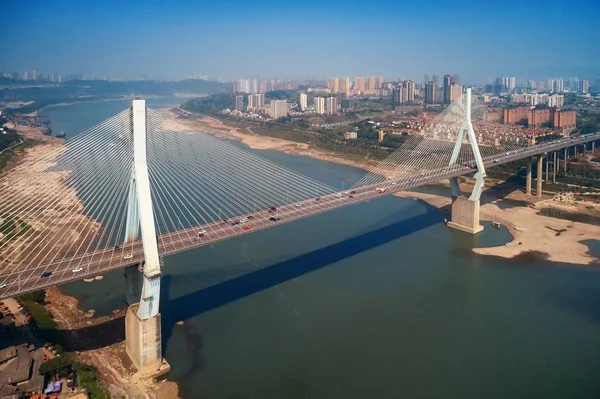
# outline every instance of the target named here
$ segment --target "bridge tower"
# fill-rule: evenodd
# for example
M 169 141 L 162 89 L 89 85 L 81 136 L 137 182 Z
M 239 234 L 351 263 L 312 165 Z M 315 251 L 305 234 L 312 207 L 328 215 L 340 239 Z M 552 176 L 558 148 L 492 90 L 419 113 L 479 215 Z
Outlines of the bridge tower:
M 485 182 L 486 174 L 484 164 L 479 149 L 476 136 L 472 125 L 471 116 L 471 88 L 466 88 L 466 107 L 465 120 L 458 134 L 451 159 L 449 164 L 452 165 L 456 163 L 461 150 L 463 141 L 466 136 L 470 144 L 475 160 L 475 165 L 477 170 L 474 175 L 476 180 L 475 185 L 471 194 L 468 198 L 464 196 L 460 195 L 459 183 L 456 177 L 450 179 L 452 200 L 451 215 L 451 220 L 447 226 L 473 234 L 476 234 L 483 230 L 483 226 L 480 225 L 479 220 L 480 196 Z
M 161 316 L 159 312 L 160 292 L 161 262 L 159 256 L 147 161 L 146 112 L 145 99 L 135 99 L 132 103 L 131 111 L 133 150 L 133 163 L 129 188 L 125 242 L 136 240 L 141 233 L 144 255 L 144 264 L 139 266 L 135 265 L 126 268 L 126 299 L 129 306 L 125 317 L 126 341 L 126 352 L 142 375 L 157 377 L 169 371 L 168 363 L 162 358 L 161 335 Z

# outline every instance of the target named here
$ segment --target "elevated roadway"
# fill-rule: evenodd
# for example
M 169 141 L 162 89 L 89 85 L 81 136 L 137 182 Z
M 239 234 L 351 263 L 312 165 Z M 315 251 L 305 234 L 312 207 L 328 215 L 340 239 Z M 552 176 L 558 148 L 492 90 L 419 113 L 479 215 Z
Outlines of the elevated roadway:
M 421 172 L 412 176 L 389 180 L 374 184 L 346 190 L 277 207 L 275 211 L 266 209 L 229 219 L 172 232 L 159 236 L 159 251 L 162 256 L 166 256 L 272 227 L 347 206 L 368 201 L 378 197 L 438 182 L 445 179 L 473 173 L 477 170 L 470 166 L 453 165 Z M 3 272 L 0 276 L 0 299 L 100 274 L 112 270 L 140 264 L 144 258 L 141 239 L 123 246 L 119 251 L 119 255 L 115 256 L 116 249 L 112 248 L 102 249 L 77 256 L 39 265 L 15 265 L 14 270 Z M 484 158 L 484 163 L 487 168 L 570 147 L 600 140 L 600 132 L 583 136 L 568 138 L 524 148 L 496 156 Z M 201 238 L 197 236 L 198 231 L 206 231 Z M 380 192 L 379 188 L 385 188 L 385 192 Z M 74 273 L 79 267 L 83 270 Z M 123 248 L 128 250 L 123 255 Z M 239 222 L 244 219 L 248 221 Z

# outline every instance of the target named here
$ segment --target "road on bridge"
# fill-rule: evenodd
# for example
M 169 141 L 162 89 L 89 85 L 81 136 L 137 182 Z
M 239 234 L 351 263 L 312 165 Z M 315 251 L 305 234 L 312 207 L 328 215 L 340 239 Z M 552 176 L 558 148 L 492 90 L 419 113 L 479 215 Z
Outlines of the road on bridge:
M 368 201 L 383 195 L 388 195 L 451 178 L 476 172 L 476 168 L 453 165 L 441 168 L 429 170 L 413 176 L 383 181 L 378 183 L 350 189 L 344 192 L 339 192 L 279 206 L 274 210 L 266 209 L 233 218 L 165 234 L 159 237 L 159 251 L 162 256 L 173 254 L 238 236 L 265 229 L 343 207 Z M 125 256 L 115 256 L 115 248 L 108 248 L 73 257 L 38 265 L 22 265 L 14 270 L 0 274 L 0 299 L 99 274 L 104 272 L 129 266 L 142 264 L 144 258 L 143 247 L 140 239 L 126 245 L 128 252 Z M 600 132 L 583 136 L 558 140 L 550 143 L 527 147 L 500 155 L 484 158 L 486 168 L 593 141 L 600 140 Z M 206 231 L 201 238 L 197 236 L 198 231 Z M 51 276 L 41 277 L 46 272 L 51 272 Z M 80 272 L 73 272 L 77 268 L 82 268 Z

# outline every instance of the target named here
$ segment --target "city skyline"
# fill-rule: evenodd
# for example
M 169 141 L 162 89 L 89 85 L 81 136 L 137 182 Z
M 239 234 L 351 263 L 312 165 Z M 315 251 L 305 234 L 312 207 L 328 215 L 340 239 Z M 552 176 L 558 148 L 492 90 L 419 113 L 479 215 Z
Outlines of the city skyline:
M 516 76 L 523 80 L 560 76 L 595 76 L 600 69 L 600 55 L 592 51 L 595 38 L 592 24 L 564 17 L 571 14 L 594 15 L 600 11 L 598 2 L 578 0 L 573 2 L 522 3 L 508 0 L 501 8 L 483 4 L 473 7 L 467 2 L 447 4 L 437 1 L 416 5 L 408 2 L 401 7 L 385 4 L 356 13 L 358 4 L 304 2 L 300 9 L 317 11 L 308 18 L 296 19 L 292 17 L 298 5 L 271 2 L 197 5 L 185 0 L 153 7 L 148 2 L 140 3 L 104 2 L 100 3 L 40 2 L 10 3 L 3 8 L 12 22 L 0 42 L 7 56 L 1 66 L 4 71 L 31 70 L 102 76 L 148 76 L 153 79 L 178 79 L 195 75 L 234 80 L 241 77 L 314 77 L 383 75 L 388 78 L 400 76 L 420 82 L 424 73 L 443 75 L 449 73 L 460 75 L 466 84 L 482 84 L 499 75 Z M 332 42 L 325 39 L 330 32 L 345 39 Z M 547 21 L 558 21 L 550 30 Z M 397 18 L 401 16 L 406 17 L 399 26 Z M 530 18 L 530 12 L 535 10 L 537 18 Z

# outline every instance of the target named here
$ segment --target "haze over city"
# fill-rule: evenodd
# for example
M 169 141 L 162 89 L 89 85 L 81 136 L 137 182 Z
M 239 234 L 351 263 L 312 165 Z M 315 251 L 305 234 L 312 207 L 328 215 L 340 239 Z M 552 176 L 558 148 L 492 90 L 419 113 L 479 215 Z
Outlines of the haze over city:
M 597 51 L 600 0 L 492 2 L 488 0 L 243 2 L 10 0 L 1 4 L 0 67 L 0 399 L 219 398 L 511 398 L 578 399 L 599 398 L 600 298 L 600 56 Z
M 370 74 L 421 80 L 424 74 L 456 73 L 468 84 L 482 84 L 499 75 L 515 75 L 519 80 L 538 79 L 550 76 L 590 76 L 600 69 L 600 55 L 595 51 L 597 36 L 591 17 L 600 13 L 600 3 L 591 0 L 534 2 L 506 1 L 501 4 L 469 1 L 447 2 L 385 2 L 370 5 L 337 0 L 329 2 L 223 2 L 199 3 L 190 1 L 154 2 L 78 2 L 12 1 L 2 7 L 8 23 L 0 39 L 0 46 L 5 52 L 0 70 L 37 69 L 44 72 L 105 76 L 146 77 L 152 79 L 180 79 L 189 76 L 205 76 L 230 80 L 242 77 L 303 77 L 355 76 Z

